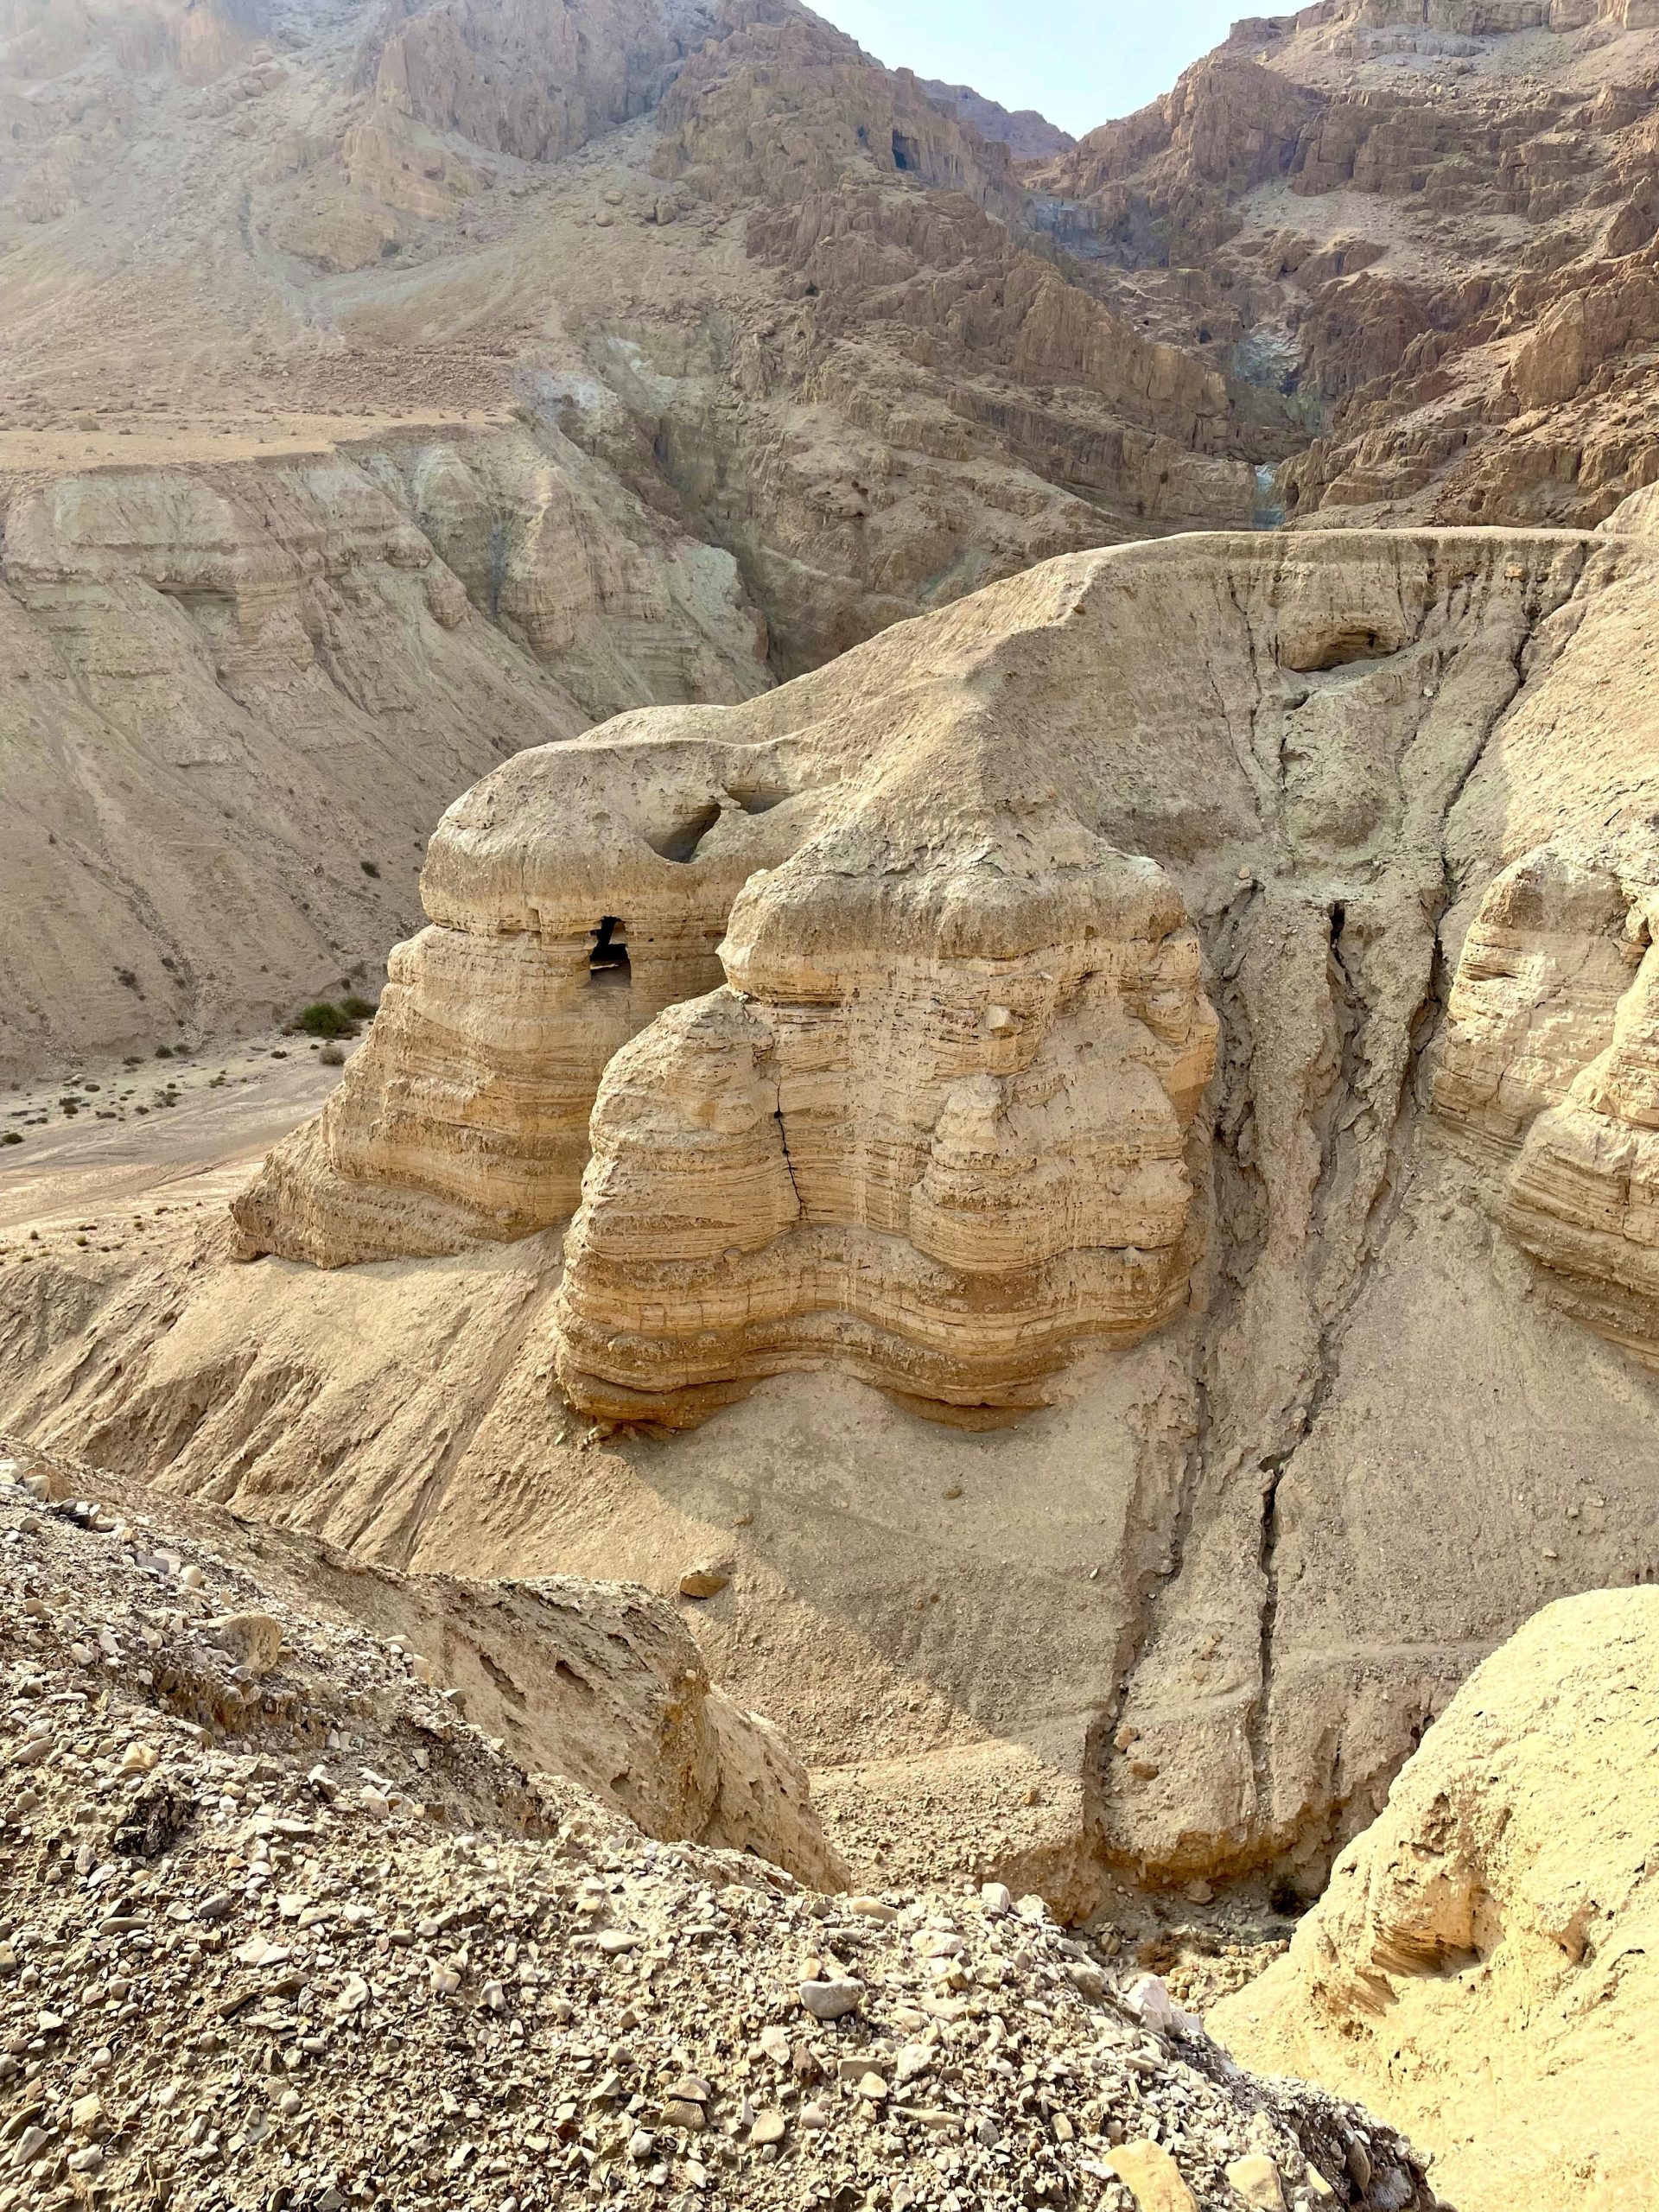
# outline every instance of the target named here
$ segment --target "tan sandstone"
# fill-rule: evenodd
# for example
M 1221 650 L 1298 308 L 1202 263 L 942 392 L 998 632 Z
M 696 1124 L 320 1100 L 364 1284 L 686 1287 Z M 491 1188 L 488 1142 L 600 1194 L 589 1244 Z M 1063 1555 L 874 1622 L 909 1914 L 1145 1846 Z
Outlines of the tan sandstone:
M 1649 2201 L 1656 2062 L 1651 1813 L 1659 1656 L 1659 1593 L 1646 1589 L 1600 1592 L 1554 1605 L 1536 1616 L 1471 1677 L 1395 1783 L 1385 1813 L 1336 1863 L 1328 1891 L 1296 1933 L 1287 1957 L 1210 2016 L 1213 2028 L 1247 2063 L 1311 2073 L 1419 2132 L 1437 2150 L 1436 2178 L 1468 2212 L 1508 2212 L 1520 2202 L 1571 2202 L 1590 2212 L 1623 2212 Z

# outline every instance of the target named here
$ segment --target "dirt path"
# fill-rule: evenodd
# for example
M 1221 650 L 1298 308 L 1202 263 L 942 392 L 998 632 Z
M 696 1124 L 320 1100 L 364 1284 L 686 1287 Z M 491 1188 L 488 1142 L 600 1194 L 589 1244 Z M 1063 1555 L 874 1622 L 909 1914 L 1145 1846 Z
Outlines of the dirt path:
M 296 1039 L 272 1036 L 217 1052 L 131 1067 L 121 1063 L 77 1084 L 13 1094 L 0 1108 L 0 1130 L 16 1131 L 22 1141 L 0 1147 L 0 1232 L 13 1232 L 136 1205 L 164 1192 L 170 1202 L 229 1198 L 274 1141 L 318 1109 L 340 1076 L 340 1067 L 322 1065 L 320 1053 Z

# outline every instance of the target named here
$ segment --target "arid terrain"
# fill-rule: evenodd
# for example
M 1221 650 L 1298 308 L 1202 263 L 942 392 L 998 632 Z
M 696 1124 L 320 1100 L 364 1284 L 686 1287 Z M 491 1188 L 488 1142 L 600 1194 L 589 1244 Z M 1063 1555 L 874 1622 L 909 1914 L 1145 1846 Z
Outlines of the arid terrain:
M 0 2209 L 603 2202 L 876 2208 L 1646 2212 L 1652 2053 L 1641 1920 L 1659 1355 L 1659 15 L 1643 0 L 1343 0 L 1243 23 L 1157 104 L 1077 140 L 975 88 L 888 71 L 792 0 L 250 0 L 235 7 L 19 0 L 0 14 Z

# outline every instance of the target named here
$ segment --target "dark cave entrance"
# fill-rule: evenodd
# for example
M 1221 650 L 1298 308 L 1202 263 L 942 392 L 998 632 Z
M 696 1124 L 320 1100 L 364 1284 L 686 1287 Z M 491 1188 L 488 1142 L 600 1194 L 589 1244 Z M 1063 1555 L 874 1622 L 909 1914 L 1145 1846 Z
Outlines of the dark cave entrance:
M 594 939 L 588 962 L 591 981 L 601 985 L 626 988 L 631 981 L 631 963 L 620 918 L 613 917 L 603 917 L 594 934 Z

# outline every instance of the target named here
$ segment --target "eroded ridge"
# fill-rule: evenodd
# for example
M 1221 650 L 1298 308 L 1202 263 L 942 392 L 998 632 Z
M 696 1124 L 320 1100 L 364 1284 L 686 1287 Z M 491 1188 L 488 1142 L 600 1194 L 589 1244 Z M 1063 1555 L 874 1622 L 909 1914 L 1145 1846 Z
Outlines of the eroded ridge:
M 1448 896 L 1443 827 L 1497 723 L 1617 588 L 1639 590 L 1646 549 L 1581 535 L 1464 533 L 1195 537 L 1055 562 L 743 708 L 646 710 L 506 763 L 448 811 L 423 879 L 430 925 L 398 953 L 375 1033 L 320 1121 L 280 1148 L 236 1211 L 244 1249 L 333 1264 L 520 1239 L 570 1218 L 556 1367 L 570 1399 L 595 1417 L 684 1425 L 782 1369 L 836 1365 L 950 1419 L 1004 1416 L 1038 1403 L 1081 1346 L 1125 1344 L 1182 1313 L 1212 1224 L 1234 1255 L 1221 1280 L 1267 1259 L 1277 1302 L 1299 1294 L 1313 1370 L 1387 1190 L 1413 1025 L 1433 989 L 1436 913 Z M 1357 1084 L 1374 1103 L 1358 1120 L 1338 1102 L 1306 1173 L 1257 1145 L 1245 1172 L 1268 1189 L 1274 1235 L 1258 1255 L 1201 1104 L 1217 1061 L 1199 921 L 1211 926 L 1235 1065 L 1211 1102 L 1224 1154 L 1238 1141 L 1230 1096 L 1242 1073 L 1265 1115 L 1281 1058 L 1297 1128 L 1315 1091 Z M 1315 1381 L 1246 1422 L 1282 1453 Z M 1246 954 L 1264 931 L 1280 950 L 1259 978 Z
M 664 1015 L 610 1065 L 594 1112 L 594 1157 L 566 1248 L 559 1377 L 575 1404 L 609 1418 L 696 1419 L 764 1373 L 836 1363 L 937 1414 L 1018 1408 L 1040 1400 L 1042 1381 L 1083 1341 L 1128 1338 L 1160 1324 L 1183 1301 L 1196 1244 L 1186 1139 L 1214 1062 L 1216 1020 L 1200 985 L 1201 951 L 1176 888 L 1155 864 L 1111 852 L 1032 869 L 1007 840 L 899 864 L 890 844 L 830 837 L 745 889 L 723 950 L 729 985 Z

